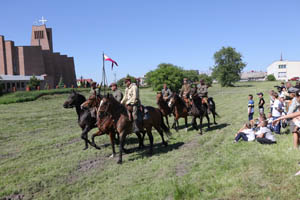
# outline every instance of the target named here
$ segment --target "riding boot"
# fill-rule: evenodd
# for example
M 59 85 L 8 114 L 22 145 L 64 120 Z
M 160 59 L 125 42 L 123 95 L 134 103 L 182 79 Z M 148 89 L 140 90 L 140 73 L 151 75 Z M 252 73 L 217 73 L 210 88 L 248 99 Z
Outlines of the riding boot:
M 132 113 L 131 112 L 127 110 L 128 116 L 129 121 L 134 121 L 132 120 L 133 116 L 132 118 Z
M 137 119 L 135 121 L 134 119 L 133 128 L 133 132 L 135 133 L 140 132 L 139 125 L 139 123 Z

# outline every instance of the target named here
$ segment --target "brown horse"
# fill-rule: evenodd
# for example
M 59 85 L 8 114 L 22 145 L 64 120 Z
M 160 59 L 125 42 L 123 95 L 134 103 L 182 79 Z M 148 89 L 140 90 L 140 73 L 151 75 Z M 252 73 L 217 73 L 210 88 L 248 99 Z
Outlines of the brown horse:
M 187 125 L 188 109 L 186 105 L 186 104 L 183 99 L 179 97 L 176 93 L 173 93 L 173 94 L 169 102 L 169 106 L 170 108 L 174 108 L 173 111 L 174 118 L 174 122 L 172 126 L 172 128 L 175 128 L 177 132 L 178 130 L 179 123 L 178 120 L 180 118 L 184 118 L 185 120 L 185 128 L 187 132 Z
M 158 92 L 156 97 L 156 101 L 159 108 L 162 114 L 165 118 L 167 123 L 168 128 L 169 128 L 168 115 L 170 115 L 172 112 L 171 108 L 168 105 L 167 100 L 166 102 L 163 98 L 162 92 Z
M 101 114 L 105 113 L 111 115 L 113 120 L 114 120 L 116 129 L 120 135 L 119 156 L 118 164 L 122 164 L 122 155 L 125 142 L 126 136 L 132 132 L 132 127 L 133 123 L 129 119 L 128 113 L 124 105 L 121 104 L 117 101 L 109 94 L 101 100 L 99 109 Z M 153 142 L 152 127 L 154 127 L 159 133 L 162 139 L 163 144 L 167 147 L 167 142 L 164 140 L 163 131 L 169 135 L 171 134 L 168 129 L 165 125 L 163 121 L 163 117 L 159 109 L 154 108 L 149 106 L 145 107 L 148 112 L 147 114 L 149 115 L 148 119 L 144 119 L 142 123 L 142 130 L 143 134 L 146 131 L 150 141 L 150 153 L 153 154 Z M 143 145 L 143 141 L 139 139 L 140 145 Z

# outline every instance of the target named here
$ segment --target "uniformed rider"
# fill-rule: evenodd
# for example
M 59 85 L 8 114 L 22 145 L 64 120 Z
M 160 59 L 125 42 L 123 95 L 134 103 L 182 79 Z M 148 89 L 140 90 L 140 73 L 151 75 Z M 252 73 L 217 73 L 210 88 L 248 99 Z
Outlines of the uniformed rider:
M 116 83 L 112 83 L 110 86 L 111 88 L 113 97 L 119 102 L 121 102 L 121 101 L 123 98 L 123 94 L 118 88 Z
M 163 98 L 167 103 L 169 101 L 172 95 L 172 91 L 168 88 L 166 82 L 163 86 L 162 93 Z

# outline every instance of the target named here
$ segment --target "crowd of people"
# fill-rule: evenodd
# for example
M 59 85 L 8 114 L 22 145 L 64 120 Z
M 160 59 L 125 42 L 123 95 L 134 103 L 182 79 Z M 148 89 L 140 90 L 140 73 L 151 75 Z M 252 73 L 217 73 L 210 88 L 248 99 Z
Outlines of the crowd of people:
M 248 100 L 248 104 L 247 108 L 248 112 L 248 121 L 235 135 L 234 143 L 235 143 L 241 140 L 246 141 L 256 141 L 262 144 L 272 144 L 276 143 L 275 134 L 282 134 L 282 128 L 289 126 L 289 132 L 293 133 L 294 143 L 294 147 L 298 149 L 300 142 L 300 98 L 300 82 L 297 82 L 294 87 L 290 82 L 282 82 L 280 86 L 275 86 L 277 89 L 277 91 L 272 90 L 269 92 L 270 98 L 270 102 L 266 110 L 265 105 L 264 94 L 261 92 L 257 93 L 259 100 L 258 104 L 259 116 L 258 120 L 253 118 L 255 109 L 255 103 L 253 99 L 253 95 L 249 93 Z

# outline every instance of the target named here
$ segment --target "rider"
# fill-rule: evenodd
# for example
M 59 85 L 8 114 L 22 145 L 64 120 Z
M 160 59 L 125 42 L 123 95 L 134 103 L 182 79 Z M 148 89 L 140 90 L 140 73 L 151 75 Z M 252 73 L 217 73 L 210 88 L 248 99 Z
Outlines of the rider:
M 210 112 L 209 108 L 208 99 L 208 86 L 206 85 L 204 80 L 202 79 L 201 79 L 199 84 L 197 86 L 197 90 L 198 96 L 202 98 L 202 103 L 206 104 L 208 108 L 208 113 Z
M 97 87 L 97 83 L 96 82 L 92 82 L 91 87 L 90 94 L 92 95 L 93 94 L 100 95 L 99 87 L 98 89 Z
M 123 95 L 121 91 L 117 88 L 117 84 L 115 83 L 111 83 L 110 88 L 111 88 L 113 97 L 119 102 L 121 102 L 121 101 L 123 97 Z
M 181 89 L 180 92 L 179 96 L 181 96 L 184 100 L 188 108 L 189 108 L 189 96 L 191 89 L 191 87 L 189 83 L 188 84 L 188 79 L 186 78 L 184 78 L 184 84 L 183 84 Z
M 127 109 L 129 116 L 129 120 L 132 121 L 133 119 L 134 123 L 134 132 L 139 132 L 138 119 L 138 110 L 140 106 L 139 93 L 139 89 L 136 84 L 137 83 L 132 83 L 130 78 L 126 78 L 125 81 L 126 88 L 125 90 L 125 94 L 122 100 L 121 99 L 121 104 L 125 105 Z
M 162 94 L 163 98 L 167 103 L 169 101 L 172 95 L 172 93 L 170 89 L 168 88 L 166 83 L 163 84 Z

